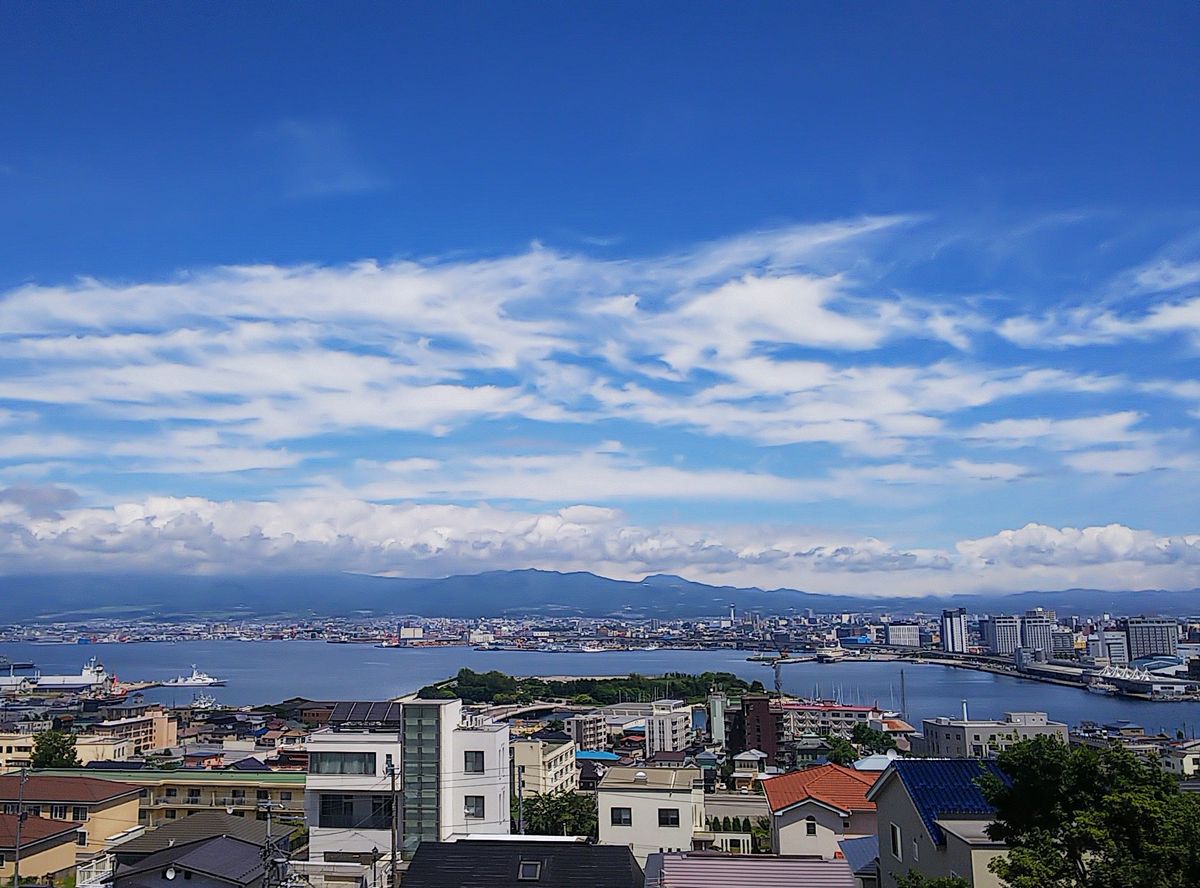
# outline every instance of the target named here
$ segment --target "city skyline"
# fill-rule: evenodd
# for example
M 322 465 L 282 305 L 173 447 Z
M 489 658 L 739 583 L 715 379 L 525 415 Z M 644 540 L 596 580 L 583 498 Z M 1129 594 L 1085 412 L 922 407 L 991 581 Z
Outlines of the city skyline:
M 119 29 L 101 27 L 99 10 L 4 9 L 3 54 L 14 73 L 0 100 L 13 136 L 0 151 L 0 235 L 11 249 L 0 256 L 0 574 L 70 571 L 239 573 L 338 570 L 424 577 L 532 567 L 631 578 L 666 572 L 705 582 L 876 596 L 1088 587 L 1193 589 L 1200 585 L 1197 349 L 1200 345 L 1200 193 L 1190 170 L 1200 122 L 1188 102 L 1199 84 L 1185 52 L 1198 12 L 1110 9 L 1104 22 L 1068 8 L 955 9 L 899 5 L 886 10 L 759 7 L 731 28 L 720 6 L 700 4 L 692 17 L 616 4 L 584 15 L 476 8 L 477 20 L 427 6 L 380 12 L 353 5 L 281 19 L 265 8 L 232 9 L 218 19 L 181 7 L 145 12 L 140 55 L 123 56 Z M 320 48 L 334 15 L 341 40 Z

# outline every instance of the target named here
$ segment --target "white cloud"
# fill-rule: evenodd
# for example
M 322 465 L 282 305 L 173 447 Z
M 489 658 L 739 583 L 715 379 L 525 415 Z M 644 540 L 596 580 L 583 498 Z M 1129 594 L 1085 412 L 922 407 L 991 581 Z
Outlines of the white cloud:
M 18 495 L 0 497 L 0 572 L 118 569 L 220 573 L 320 570 L 349 570 L 412 576 L 432 576 L 510 568 L 583 569 L 626 579 L 666 571 L 701 580 L 803 588 L 815 591 L 884 594 L 917 594 L 1011 587 L 1050 588 L 1080 580 L 1110 587 L 1192 587 L 1200 564 L 1200 535 L 1164 537 L 1118 525 L 1072 529 L 1032 525 L 962 542 L 950 550 L 904 548 L 880 540 L 776 527 L 702 528 L 682 523 L 650 529 L 630 523 L 616 510 L 584 504 L 543 512 L 432 504 L 380 505 L 352 499 L 314 498 L 279 502 L 216 502 L 199 498 L 152 497 L 103 508 L 73 508 L 69 491 L 38 496 L 23 488 Z

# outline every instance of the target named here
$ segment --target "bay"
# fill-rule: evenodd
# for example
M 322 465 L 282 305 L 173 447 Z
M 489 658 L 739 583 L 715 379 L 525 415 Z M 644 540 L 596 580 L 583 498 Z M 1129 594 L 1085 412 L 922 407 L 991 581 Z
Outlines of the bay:
M 304 641 L 188 641 L 184 642 L 74 645 L 0 644 L 0 655 L 16 661 L 33 661 L 44 674 L 74 674 L 93 655 L 121 679 L 161 681 L 189 673 L 192 665 L 228 681 L 227 687 L 207 689 L 157 688 L 144 692 L 148 700 L 184 706 L 198 692 L 210 693 L 226 706 L 270 704 L 296 695 L 313 699 L 383 699 L 414 691 L 467 667 L 477 671 L 497 670 L 514 675 L 655 675 L 671 672 L 727 671 L 772 687 L 772 668 L 746 660 L 747 650 L 672 650 L 582 653 L 478 651 L 468 647 L 376 648 L 371 646 Z M 795 695 L 823 697 L 899 710 L 901 703 L 900 670 L 904 670 L 908 718 L 918 728 L 922 718 L 961 715 L 961 701 L 966 698 L 972 718 L 1001 717 L 1005 711 L 1045 710 L 1052 718 L 1075 725 L 1086 719 L 1103 723 L 1126 718 L 1154 731 L 1200 733 L 1200 703 L 1162 703 L 1096 696 L 1074 688 L 943 666 L 878 662 L 793 663 L 783 666 L 784 690 Z

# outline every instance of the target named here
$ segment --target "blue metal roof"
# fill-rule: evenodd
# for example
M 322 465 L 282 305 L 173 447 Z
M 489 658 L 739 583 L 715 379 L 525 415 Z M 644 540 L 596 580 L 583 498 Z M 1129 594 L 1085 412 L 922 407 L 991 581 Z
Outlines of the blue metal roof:
M 844 857 L 849 864 L 853 873 L 858 874 L 862 871 L 874 876 L 874 864 L 879 852 L 878 835 L 869 835 L 862 837 L 842 840 L 838 843 Z
M 576 752 L 575 756 L 576 760 L 589 761 L 620 761 L 620 756 L 612 752 L 596 750 L 581 750 Z
M 969 819 L 991 815 L 995 810 L 985 799 L 977 781 L 984 773 L 993 774 L 1009 784 L 1009 779 L 994 761 L 947 759 L 898 759 L 892 763 L 897 775 L 906 788 L 931 836 L 936 843 L 943 844 L 945 840 L 942 831 L 934 822 L 938 819 Z

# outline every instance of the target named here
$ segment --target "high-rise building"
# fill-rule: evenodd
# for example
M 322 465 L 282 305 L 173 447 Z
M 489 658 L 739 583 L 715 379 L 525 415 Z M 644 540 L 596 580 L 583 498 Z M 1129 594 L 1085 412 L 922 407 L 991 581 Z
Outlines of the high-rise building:
M 968 649 L 966 609 L 961 608 L 943 610 L 941 618 L 941 644 L 942 650 L 947 652 L 966 653 Z
M 904 622 L 892 622 L 887 624 L 886 633 L 886 644 L 890 646 L 913 647 L 920 647 L 920 627 L 918 623 Z
M 1112 630 L 1102 630 L 1090 636 L 1087 641 L 1087 654 L 1091 657 L 1100 657 L 1107 658 L 1111 665 L 1128 665 L 1130 659 L 1127 640 L 1124 632 Z
M 1166 618 L 1131 617 L 1125 621 L 1125 630 L 1128 640 L 1128 653 L 1131 660 L 1155 656 L 1178 656 L 1179 625 L 1175 620 Z
M 509 726 L 463 714 L 461 699 L 367 703 L 337 703 L 326 727 L 308 737 L 309 767 L 305 784 L 310 860 L 324 860 L 327 852 L 389 852 L 393 819 L 399 830 L 398 849 L 410 853 L 423 841 L 446 841 L 453 837 L 475 833 L 509 833 L 510 814 Z
M 597 712 L 573 715 L 564 720 L 565 730 L 574 742 L 578 750 L 602 750 L 607 749 L 609 734 L 604 714 Z
M 1034 651 L 1041 650 L 1049 654 L 1053 648 L 1053 632 L 1057 623 L 1040 608 L 1035 611 L 1028 612 L 1020 620 L 1021 645 Z
M 1052 634 L 1052 652 L 1055 657 L 1068 656 L 1075 654 L 1075 633 L 1069 630 L 1056 630 Z
M 984 645 L 990 654 L 1009 657 L 1021 644 L 1020 620 L 1014 616 L 996 616 L 980 620 L 980 629 Z
M 692 743 L 692 719 L 691 708 L 682 700 L 662 699 L 653 702 L 651 712 L 646 721 L 646 731 L 645 746 L 647 757 L 662 751 L 674 752 L 686 749 Z

